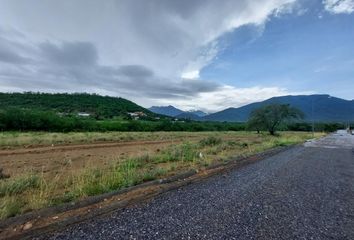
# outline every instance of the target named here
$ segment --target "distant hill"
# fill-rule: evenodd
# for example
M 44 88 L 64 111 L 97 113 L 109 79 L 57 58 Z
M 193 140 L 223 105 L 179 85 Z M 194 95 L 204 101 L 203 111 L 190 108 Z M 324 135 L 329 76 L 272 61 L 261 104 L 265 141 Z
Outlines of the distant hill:
M 180 119 L 185 119 L 198 121 L 202 121 L 204 119 L 200 116 L 199 116 L 196 114 L 192 112 L 184 112 L 180 114 L 174 117 Z
M 193 117 L 193 116 L 202 117 L 206 116 L 207 114 L 203 112 L 198 110 L 192 111 L 184 111 L 177 108 L 173 106 L 169 105 L 170 106 L 153 106 L 149 108 L 149 110 L 155 113 L 173 117 L 175 117 L 179 118 L 179 115 L 181 115 L 181 118 L 184 118 L 184 116 L 188 116 Z
M 144 108 L 130 101 L 123 98 L 117 97 L 102 96 L 94 94 L 88 94 L 84 93 L 76 94 L 66 94 L 32 93 L 0 93 L 0 109 L 11 107 L 14 107 L 26 109 L 32 109 L 44 111 L 54 111 L 60 113 L 80 113 L 78 112 L 88 113 L 93 116 L 97 117 L 98 116 L 104 118 L 110 118 L 118 116 L 127 116 L 129 112 L 142 112 L 149 116 L 155 116 L 157 115 Z
M 331 95 L 301 95 L 297 96 L 290 96 L 274 97 L 264 101 L 250 104 L 244 106 L 239 108 L 229 108 L 222 111 L 211 114 L 204 117 L 203 120 L 212 121 L 219 121 L 242 122 L 247 121 L 250 113 L 255 109 L 265 105 L 276 103 L 281 104 L 288 104 L 299 109 L 305 113 L 305 120 L 312 120 L 312 105 L 313 107 L 313 119 L 316 121 L 326 122 L 335 121 L 339 121 L 343 122 L 348 121 L 354 121 L 354 100 L 350 101 L 330 96 Z
M 199 110 L 194 110 L 196 111 L 189 111 L 185 113 L 188 113 L 193 114 L 198 116 L 199 117 L 203 117 L 207 115 L 208 115 L 208 114 L 204 112 Z
M 168 106 L 153 106 L 149 108 L 148 109 L 152 112 L 157 113 L 155 114 L 160 114 L 168 116 L 174 117 L 180 114 L 184 113 L 185 112 L 181 110 L 174 107 L 170 105 Z

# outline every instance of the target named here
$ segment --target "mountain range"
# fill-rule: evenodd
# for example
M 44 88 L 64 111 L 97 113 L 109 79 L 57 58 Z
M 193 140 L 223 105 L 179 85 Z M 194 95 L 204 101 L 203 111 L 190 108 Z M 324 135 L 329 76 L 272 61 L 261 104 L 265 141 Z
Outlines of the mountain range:
M 301 110 L 305 115 L 305 121 L 328 122 L 354 122 L 354 100 L 347 100 L 324 94 L 318 95 L 308 95 L 288 96 L 274 97 L 261 102 L 257 102 L 236 108 L 230 108 L 214 113 L 208 115 L 201 111 L 183 111 L 172 106 L 144 108 L 130 101 L 123 98 L 96 95 L 94 94 L 66 94 L 58 93 L 54 94 L 42 93 L 0 93 L 0 110 L 12 107 L 24 109 L 44 111 L 50 111 L 60 113 L 77 113 L 82 112 L 87 113 L 98 119 L 107 119 L 117 117 L 126 117 L 133 113 L 142 113 L 149 118 L 160 118 L 164 115 L 175 118 L 184 119 L 189 119 L 199 121 L 211 121 L 244 122 L 248 120 L 250 114 L 253 110 L 262 106 L 276 103 L 281 104 L 288 104 Z
M 160 114 L 172 117 L 181 118 L 183 118 L 195 120 L 202 120 L 200 119 L 208 114 L 204 112 L 199 110 L 191 111 L 184 111 L 177 108 L 173 106 L 169 105 L 170 106 L 153 106 L 147 109 L 157 114 Z
M 203 116 L 199 116 L 192 114 L 180 113 L 174 116 L 177 118 L 187 118 L 200 121 L 217 121 L 240 122 L 244 122 L 248 120 L 250 113 L 255 109 L 267 105 L 276 103 L 279 104 L 288 104 L 301 110 L 305 115 L 305 120 L 308 121 L 324 122 L 337 121 L 341 122 L 354 121 L 354 100 L 346 100 L 325 94 L 318 94 L 314 95 L 306 95 L 288 96 L 274 97 L 261 102 L 252 103 L 238 108 L 228 108 L 218 112 Z M 175 108 L 173 106 L 166 107 L 169 109 Z M 164 114 L 162 111 L 158 113 Z M 154 109 L 149 109 L 154 112 Z

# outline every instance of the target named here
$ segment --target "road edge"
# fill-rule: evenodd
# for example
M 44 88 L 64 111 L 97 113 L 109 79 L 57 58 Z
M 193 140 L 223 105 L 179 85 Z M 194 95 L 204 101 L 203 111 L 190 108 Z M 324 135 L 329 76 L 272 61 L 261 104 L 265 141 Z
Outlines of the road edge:
M 244 156 L 233 158 L 227 162 L 211 165 L 207 167 L 203 171 L 192 170 L 164 179 L 155 180 L 120 190 L 96 196 L 89 197 L 80 201 L 42 209 L 4 220 L 0 224 L 0 239 L 26 239 L 33 238 L 42 234 L 61 229 L 69 225 L 75 224 L 91 218 L 108 214 L 114 211 L 123 209 L 132 205 L 146 201 L 163 193 L 188 185 L 192 183 L 199 182 L 207 178 L 227 172 L 259 161 L 283 152 L 300 145 L 300 144 L 290 146 L 273 148 L 259 153 L 244 157 Z M 81 209 L 85 210 L 79 214 L 66 216 L 70 212 L 78 211 Z M 133 193 L 133 197 L 126 197 L 124 196 Z M 113 199 L 108 204 L 104 204 L 109 199 Z M 64 215 L 64 217 L 58 217 L 58 215 Z

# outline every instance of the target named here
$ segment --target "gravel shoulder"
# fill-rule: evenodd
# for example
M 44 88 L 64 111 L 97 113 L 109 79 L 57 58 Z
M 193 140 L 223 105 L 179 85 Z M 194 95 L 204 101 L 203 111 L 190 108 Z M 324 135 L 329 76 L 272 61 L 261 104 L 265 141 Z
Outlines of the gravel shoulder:
M 299 146 L 266 159 L 233 171 L 163 194 L 148 202 L 136 205 L 126 209 L 114 212 L 109 215 L 90 220 L 70 227 L 66 229 L 37 239 L 354 239 L 354 160 L 352 138 L 344 133 L 340 132 L 315 142 L 308 143 L 303 146 Z

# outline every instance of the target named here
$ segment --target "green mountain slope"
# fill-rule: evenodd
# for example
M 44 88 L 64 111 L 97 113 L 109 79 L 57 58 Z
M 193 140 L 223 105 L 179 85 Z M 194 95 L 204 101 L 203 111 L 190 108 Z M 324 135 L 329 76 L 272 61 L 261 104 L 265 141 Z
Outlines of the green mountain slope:
M 128 112 L 142 112 L 149 116 L 156 116 L 155 114 L 144 108 L 130 101 L 123 98 L 104 96 L 83 93 L 71 94 L 62 93 L 58 94 L 40 93 L 0 93 L 0 109 L 3 109 L 11 107 L 26 109 L 31 109 L 43 111 L 52 111 L 67 114 L 75 114 L 81 112 L 88 113 L 94 117 L 99 118 L 110 118 L 120 116 L 128 116 Z
M 309 121 L 313 119 L 318 122 L 354 122 L 354 102 L 352 99 L 351 101 L 329 96 L 330 95 L 300 95 L 298 96 L 290 96 L 274 97 L 264 101 L 250 104 L 239 108 L 229 108 L 204 117 L 203 120 L 212 121 L 219 121 L 242 122 L 247 121 L 250 113 L 255 109 L 265 105 L 276 103 L 281 104 L 288 104 L 299 109 L 305 113 L 305 120 Z

